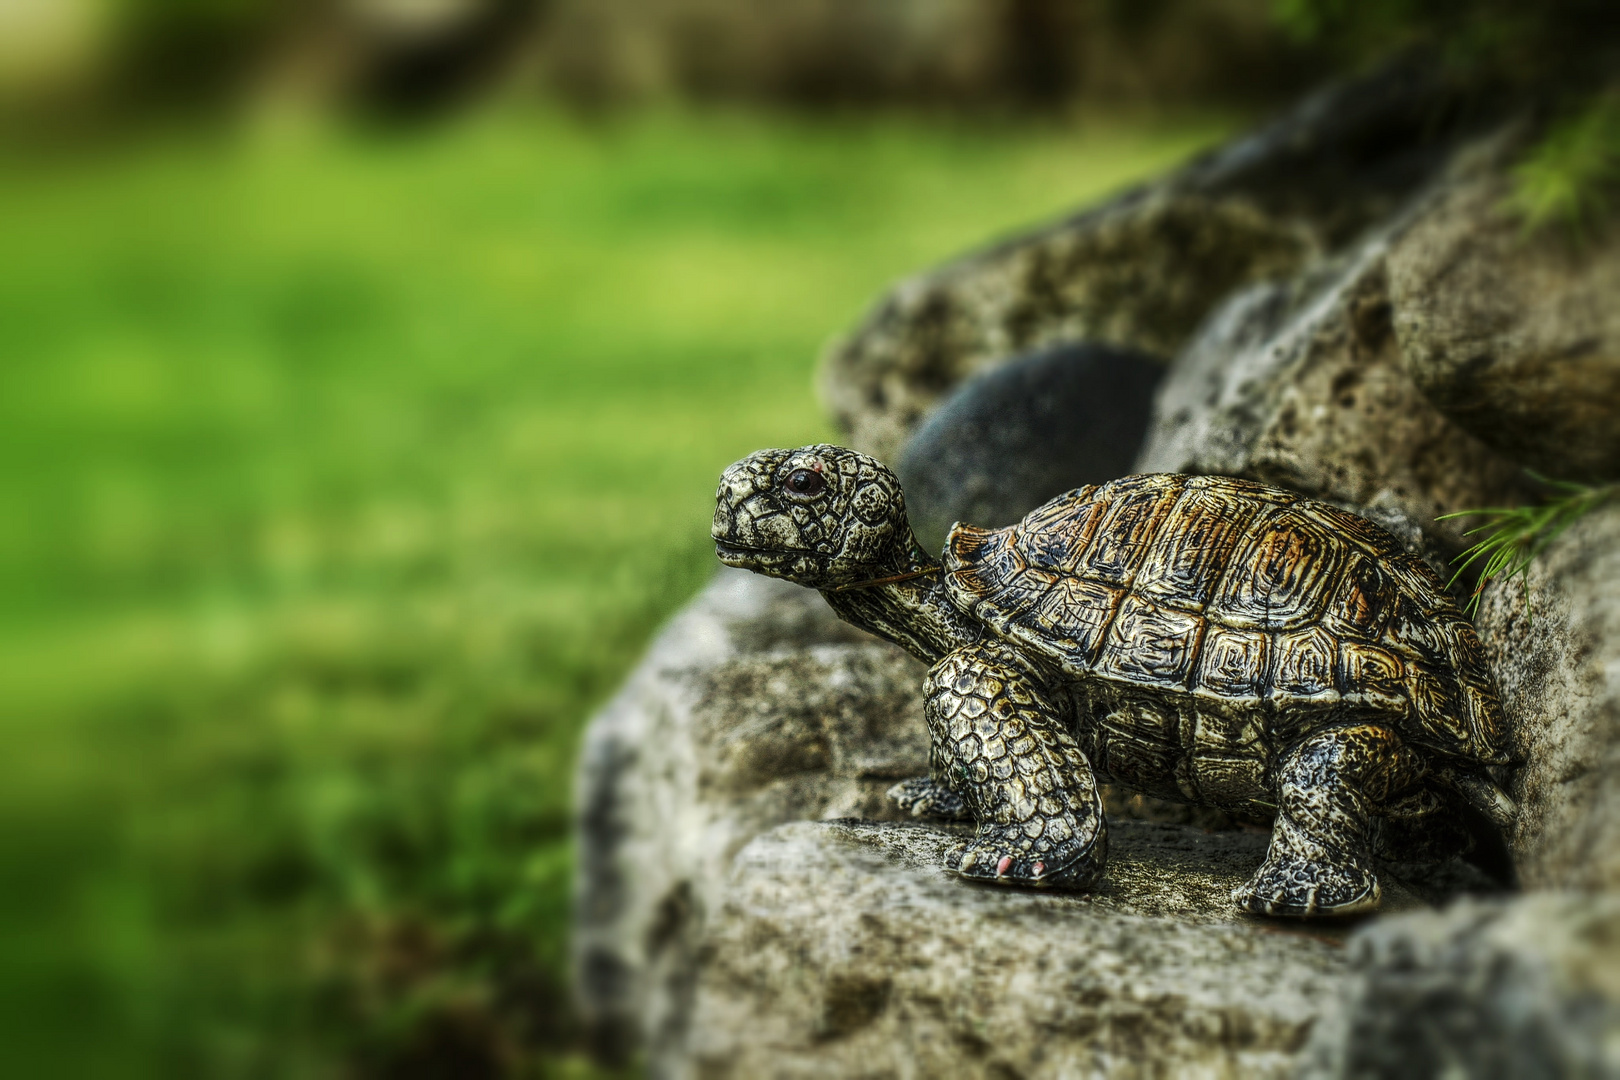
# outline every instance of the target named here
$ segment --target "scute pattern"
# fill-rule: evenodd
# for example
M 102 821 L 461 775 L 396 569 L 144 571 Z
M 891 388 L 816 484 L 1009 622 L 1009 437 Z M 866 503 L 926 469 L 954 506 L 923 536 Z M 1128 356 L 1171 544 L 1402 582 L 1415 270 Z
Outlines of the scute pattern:
M 1237 497 L 1230 493 L 1203 488 L 1190 490 L 1182 500 L 1181 511 L 1189 521 L 1186 529 L 1162 528 L 1135 583 L 1135 590 L 1142 595 L 1178 605 L 1189 611 L 1202 611 L 1214 595 L 1238 544 L 1262 507 L 1251 499 Z
M 1229 563 L 1213 606 L 1215 616 L 1228 626 L 1249 629 L 1288 630 L 1310 625 L 1322 616 L 1335 575 L 1344 558 L 1343 546 L 1332 534 L 1299 516 L 1285 512 L 1259 515 L 1247 530 L 1246 543 L 1237 548 Z
M 1106 512 L 1093 533 L 1087 554 L 1081 560 L 1081 575 L 1107 584 L 1124 587 L 1130 585 L 1161 525 L 1174 503 L 1185 478 L 1131 477 L 1105 485 L 1110 491 Z
M 1174 689 L 1186 689 L 1192 676 L 1205 621 L 1196 614 L 1157 605 L 1134 595 L 1126 599 L 1108 631 L 1101 657 L 1096 666 L 1097 673 L 1136 683 Z
M 1194 692 L 1244 703 L 1257 703 L 1265 696 L 1272 649 L 1272 636 L 1259 632 L 1230 629 L 1213 623 L 1206 633 L 1196 678 L 1193 685 Z
M 1348 718 L 1376 713 L 1416 742 L 1459 757 L 1489 764 L 1509 761 L 1500 705 L 1475 634 L 1426 565 L 1405 553 L 1389 534 L 1353 514 L 1275 489 L 1231 478 L 1147 474 L 1074 491 L 1055 499 L 1008 529 L 957 528 L 945 550 L 946 586 L 953 602 L 1003 637 L 1047 656 L 1072 676 L 1237 703 L 1265 703 L 1251 727 L 1279 709 L 1331 711 Z

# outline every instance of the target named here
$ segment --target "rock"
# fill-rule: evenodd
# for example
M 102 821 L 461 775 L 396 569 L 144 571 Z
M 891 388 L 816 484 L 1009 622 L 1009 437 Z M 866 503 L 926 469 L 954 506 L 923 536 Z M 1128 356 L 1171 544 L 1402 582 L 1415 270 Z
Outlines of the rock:
M 1476 623 L 1489 663 L 1496 674 L 1522 766 L 1514 772 L 1509 790 L 1521 807 L 1511 844 L 1522 885 L 1528 887 L 1620 890 L 1620 500 L 1613 500 L 1563 532 L 1531 565 L 1527 583 L 1497 579 L 1485 588 Z
M 720 902 L 704 928 L 686 1038 L 666 1044 L 654 1061 L 657 1076 L 835 1076 L 1287 1076 L 1317 1017 L 1332 1010 L 1342 990 L 1342 925 L 1302 927 L 1237 916 L 1227 896 L 1264 857 L 1264 831 L 1205 833 L 1182 826 L 1111 820 L 1109 871 L 1100 889 L 1088 895 L 1016 890 L 966 883 L 939 869 L 940 858 L 966 830 L 855 822 L 788 824 L 761 835 L 739 853 Z M 1391 879 L 1389 907 L 1416 906 L 1413 895 Z
M 1579 244 L 1557 229 L 1531 235 L 1503 208 L 1510 182 L 1500 169 L 1451 188 L 1392 248 L 1388 261 L 1395 330 L 1405 368 L 1427 396 L 1455 422 L 1509 458 L 1557 478 L 1576 480 L 1620 479 L 1620 303 L 1620 229 L 1609 228 Z
M 633 677 L 587 729 L 579 770 L 574 951 L 578 1003 L 598 1045 L 608 1052 L 650 1039 L 673 1019 L 652 1009 L 673 1009 L 681 997 L 654 993 L 669 980 L 690 978 L 691 928 L 700 925 L 735 853 L 757 834 L 787 820 L 896 816 L 883 794 L 896 780 L 927 773 L 927 738 L 921 715 L 921 665 L 897 649 L 836 620 L 818 593 L 739 571 L 726 570 L 661 633 Z
M 1345 257 L 1293 282 L 1255 285 L 1218 309 L 1174 364 L 1159 391 L 1154 420 L 1136 471 L 1228 474 L 1287 487 L 1318 498 L 1363 509 L 1385 526 L 1402 520 L 1422 527 L 1422 542 L 1397 524 L 1410 544 L 1434 543 L 1449 556 L 1462 548 L 1464 523 L 1435 521 L 1441 513 L 1523 502 L 1529 495 L 1519 469 L 1452 422 L 1429 402 L 1404 371 L 1392 331 L 1385 268 L 1389 234 L 1399 228 L 1396 222 Z
M 668 626 L 626 686 L 587 730 L 578 787 L 575 965 L 578 1006 L 600 1056 L 612 1060 L 644 1046 L 660 1075 L 792 1075 L 799 1070 L 842 1076 L 858 1062 L 940 1061 L 962 1053 L 986 1076 L 1002 1065 L 1033 1075 L 1081 1067 L 1132 1076 L 1139 1046 L 1156 1045 L 1163 1061 L 1221 1075 L 1279 1075 L 1326 999 L 1339 964 L 1334 928 L 1276 925 L 1239 916 L 1228 897 L 1265 856 L 1267 828 L 1206 830 L 1110 815 L 1110 864 L 1095 893 L 1069 895 L 977 887 L 940 869 L 943 851 L 967 832 L 965 826 L 881 822 L 899 815 L 883 794 L 896 780 L 928 771 L 918 663 L 834 620 L 816 593 L 740 572 L 726 572 Z M 1407 866 L 1382 865 L 1386 910 L 1403 910 L 1482 886 L 1480 877 L 1456 863 L 1416 875 Z
M 1067 895 L 979 886 L 952 879 L 937 864 L 955 836 L 926 826 L 799 822 L 760 836 L 739 854 L 725 896 L 704 935 L 705 962 L 695 983 L 688 1038 L 655 1060 L 656 1074 L 669 1077 L 838 1076 L 1139 1076 L 1149 1060 L 1155 1075 L 1282 1076 L 1318 1017 L 1340 992 L 1344 956 L 1337 941 L 1308 933 L 1284 932 L 1230 915 L 1226 893 L 1264 855 L 1264 836 L 1238 833 L 1205 836 L 1179 827 L 1129 824 L 1116 827 L 1109 885 L 1096 895 Z
M 1343 1010 L 1327 1014 L 1312 1038 L 1302 1075 L 1313 1080 L 1372 1077 L 1419 1080 L 1444 1076 L 1510 1080 L 1526 1077 L 1620 1077 L 1620 897 L 1543 892 L 1508 900 L 1463 900 L 1441 912 L 1412 913 L 1378 921 L 1352 938 L 1350 953 L 1355 971 Z
M 1405 61 L 1311 97 L 1279 120 L 1188 165 L 1164 180 L 1133 190 L 1096 209 L 996 245 L 894 287 L 847 339 L 834 345 L 822 361 L 821 392 L 852 446 L 891 461 L 911 428 L 942 395 L 965 377 L 1016 355 L 1059 341 L 1099 340 L 1169 358 L 1177 353 L 1214 306 L 1239 286 L 1290 275 L 1388 215 L 1441 168 L 1464 136 L 1475 130 L 1490 110 L 1457 108 L 1461 94 L 1437 73 L 1440 65 Z
M 1014 523 L 1030 510 L 1068 489 L 1128 475 L 1146 432 L 1155 388 L 1164 372 L 1164 364 L 1142 353 L 1090 343 L 1060 346 L 1027 355 L 972 378 L 951 394 L 922 424 L 907 443 L 897 467 L 913 529 L 927 550 L 939 553 L 952 524 L 959 521 L 992 528 Z

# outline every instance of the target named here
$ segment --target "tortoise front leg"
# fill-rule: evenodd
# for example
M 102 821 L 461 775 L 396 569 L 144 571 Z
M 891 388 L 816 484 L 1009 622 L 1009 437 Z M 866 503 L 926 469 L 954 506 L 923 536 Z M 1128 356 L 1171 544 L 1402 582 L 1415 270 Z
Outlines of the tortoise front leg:
M 1372 866 L 1371 817 L 1392 799 L 1421 779 L 1424 771 L 1420 759 L 1391 728 L 1375 724 L 1355 724 L 1320 732 L 1304 740 L 1283 758 L 1279 772 L 1278 810 L 1267 857 L 1248 884 L 1234 891 L 1231 898 L 1241 909 L 1258 914 L 1301 917 L 1356 914 L 1377 909 L 1382 893 Z
M 948 654 L 928 673 L 925 712 L 932 740 L 932 756 L 936 772 L 964 800 L 979 826 L 972 842 L 947 856 L 946 867 L 971 878 L 1027 885 L 1055 885 L 1081 889 L 1096 879 L 1106 858 L 1106 835 L 1100 795 L 1088 761 L 1062 720 L 1062 714 L 1045 690 L 1007 646 L 992 642 L 964 647 Z

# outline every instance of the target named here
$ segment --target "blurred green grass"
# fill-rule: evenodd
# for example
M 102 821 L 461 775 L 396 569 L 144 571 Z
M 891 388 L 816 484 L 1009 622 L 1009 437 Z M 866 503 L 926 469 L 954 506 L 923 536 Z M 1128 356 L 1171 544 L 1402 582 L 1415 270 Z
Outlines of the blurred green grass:
M 717 471 L 749 450 L 830 436 L 809 386 L 814 355 L 895 277 L 1165 167 L 1222 132 L 1220 121 L 952 126 L 917 119 L 813 120 L 743 114 L 651 113 L 589 125 L 544 111 L 486 117 L 408 136 L 329 131 L 288 139 L 153 138 L 68 161 L 9 157 L 0 171 L 0 604 L 0 715 L 12 750 L 3 783 L 0 1006 L 10 1016 L 12 1053 L 50 1064 L 53 1075 L 582 1075 L 565 995 L 571 764 L 583 722 L 631 666 L 651 631 L 711 573 L 706 526 Z

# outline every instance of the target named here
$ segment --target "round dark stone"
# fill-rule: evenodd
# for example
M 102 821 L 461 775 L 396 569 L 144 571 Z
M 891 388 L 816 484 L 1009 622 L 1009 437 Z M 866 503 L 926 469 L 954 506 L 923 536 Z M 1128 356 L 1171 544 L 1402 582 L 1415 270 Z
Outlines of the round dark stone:
M 1155 390 L 1167 366 L 1161 359 L 1139 351 L 1095 343 L 1065 344 L 1025 355 L 964 383 L 927 417 L 904 447 L 896 470 L 904 487 L 910 520 L 922 545 L 937 554 L 952 524 L 959 521 L 987 528 L 1015 523 L 1031 510 L 1064 491 L 1129 474 L 1147 432 Z

